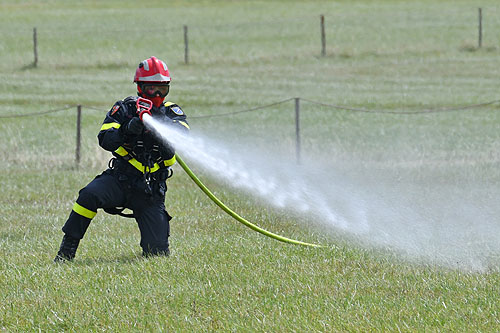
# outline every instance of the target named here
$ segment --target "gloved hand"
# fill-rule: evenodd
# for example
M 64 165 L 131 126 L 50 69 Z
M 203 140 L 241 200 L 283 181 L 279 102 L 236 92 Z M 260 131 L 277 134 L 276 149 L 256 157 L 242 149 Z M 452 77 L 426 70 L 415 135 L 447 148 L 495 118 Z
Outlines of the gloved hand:
M 143 123 L 138 117 L 133 117 L 128 123 L 126 127 L 126 132 L 130 134 L 137 135 L 141 134 L 144 128 L 144 124 Z

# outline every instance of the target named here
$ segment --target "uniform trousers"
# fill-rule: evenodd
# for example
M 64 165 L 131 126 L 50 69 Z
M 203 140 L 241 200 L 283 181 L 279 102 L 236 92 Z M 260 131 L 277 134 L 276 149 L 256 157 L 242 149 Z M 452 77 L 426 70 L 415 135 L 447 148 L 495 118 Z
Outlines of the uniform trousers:
M 168 238 L 170 234 L 170 227 L 169 222 L 171 218 L 165 208 L 165 203 L 166 184 L 165 180 L 151 182 L 152 193 L 145 193 L 145 181 L 142 176 L 130 175 L 112 169 L 108 169 L 98 176 L 85 187 L 79 191 L 79 195 L 75 205 L 62 229 L 64 233 L 78 239 L 82 239 L 98 209 L 113 209 L 117 207 L 123 207 L 131 209 L 140 231 L 141 239 L 140 244 L 144 255 L 168 254 L 169 246 Z

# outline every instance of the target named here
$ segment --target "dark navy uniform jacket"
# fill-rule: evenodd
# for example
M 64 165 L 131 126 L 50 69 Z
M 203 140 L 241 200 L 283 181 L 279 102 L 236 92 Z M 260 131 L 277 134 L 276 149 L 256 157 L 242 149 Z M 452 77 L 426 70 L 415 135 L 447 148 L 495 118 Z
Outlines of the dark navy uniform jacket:
M 151 132 L 145 128 L 140 135 L 130 135 L 126 130 L 128 123 L 133 117 L 137 117 L 136 108 L 137 97 L 128 97 L 123 100 L 116 102 L 109 112 L 108 112 L 98 135 L 99 142 L 100 146 L 106 150 L 111 151 L 121 164 L 127 164 L 129 172 L 139 176 L 148 173 L 152 175 L 163 173 L 171 167 L 175 162 L 175 151 L 169 144 L 161 141 Z M 180 128 L 184 130 L 189 130 L 189 126 L 186 120 L 186 116 L 182 110 L 177 104 L 170 102 L 165 102 L 160 108 L 153 107 L 151 111 L 154 118 L 160 121 L 169 123 L 173 126 Z

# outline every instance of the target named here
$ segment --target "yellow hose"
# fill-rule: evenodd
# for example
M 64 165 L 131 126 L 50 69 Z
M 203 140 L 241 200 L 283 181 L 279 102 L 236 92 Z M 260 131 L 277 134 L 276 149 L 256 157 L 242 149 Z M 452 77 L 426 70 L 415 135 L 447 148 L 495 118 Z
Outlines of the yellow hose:
M 317 244 L 308 243 L 300 241 L 287 238 L 273 233 L 261 228 L 258 226 L 248 221 L 233 211 L 229 208 L 222 202 L 201 182 L 199 178 L 195 175 L 178 154 L 175 154 L 176 160 L 184 170 L 190 177 L 207 196 L 223 210 L 232 217 L 241 223 L 250 228 L 264 235 L 283 242 L 298 245 L 313 247 L 324 247 Z

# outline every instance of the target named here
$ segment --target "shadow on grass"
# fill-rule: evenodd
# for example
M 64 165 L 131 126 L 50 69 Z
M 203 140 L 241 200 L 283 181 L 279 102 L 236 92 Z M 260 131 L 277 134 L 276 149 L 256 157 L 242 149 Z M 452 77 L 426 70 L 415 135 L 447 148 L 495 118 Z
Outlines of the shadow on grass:
M 107 264 L 105 265 L 114 264 L 131 264 L 139 262 L 148 260 L 148 258 L 145 258 L 138 254 L 131 254 L 127 255 L 124 255 L 116 257 L 104 257 L 104 256 L 96 258 L 80 258 L 82 259 L 75 258 L 74 262 L 68 263 L 64 263 L 66 264 L 78 266 L 93 266 Z
M 497 48 L 493 46 L 489 46 L 481 47 L 469 44 L 465 44 L 460 47 L 459 46 L 459 51 L 464 52 L 490 52 L 496 52 L 497 50 Z
M 38 67 L 34 64 L 36 63 L 30 63 L 30 64 L 22 66 L 20 69 L 21 71 L 32 70 L 30 69 L 35 69 Z

